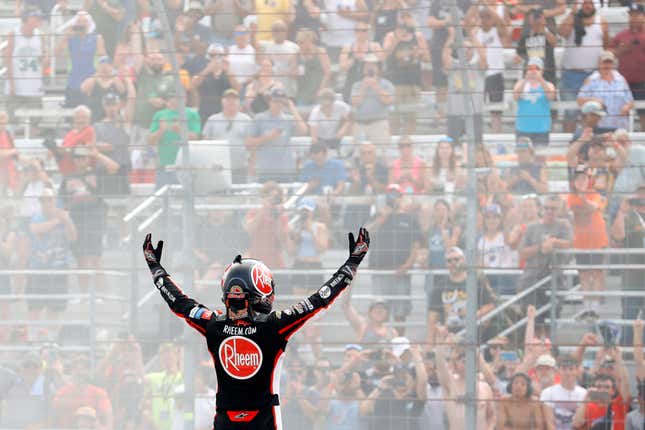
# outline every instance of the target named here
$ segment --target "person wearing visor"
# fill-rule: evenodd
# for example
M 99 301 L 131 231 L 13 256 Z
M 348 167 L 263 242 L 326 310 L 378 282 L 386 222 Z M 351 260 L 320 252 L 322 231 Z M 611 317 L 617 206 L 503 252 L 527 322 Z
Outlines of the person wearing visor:
M 258 259 L 237 257 L 225 270 L 221 281 L 222 297 L 226 310 L 224 314 L 218 315 L 205 306 L 186 295 L 161 265 L 163 242 L 159 241 L 155 248 L 152 243 L 151 234 L 146 235 L 143 245 L 143 252 L 155 285 L 172 311 L 205 337 L 213 359 L 218 382 L 214 428 L 218 430 L 242 428 L 252 430 L 274 429 L 279 430 L 282 426 L 278 395 L 282 358 L 288 340 L 310 319 L 323 309 L 327 308 L 352 281 L 361 262 L 368 252 L 370 240 L 368 230 L 361 228 L 356 239 L 349 233 L 349 257 L 336 273 L 313 294 L 287 309 L 272 312 L 272 306 L 275 296 L 275 284 L 270 269 Z

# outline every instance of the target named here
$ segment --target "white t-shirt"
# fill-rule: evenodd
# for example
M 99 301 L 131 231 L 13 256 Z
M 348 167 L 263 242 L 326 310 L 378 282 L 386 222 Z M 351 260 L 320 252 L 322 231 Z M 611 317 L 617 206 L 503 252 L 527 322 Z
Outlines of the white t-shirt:
M 291 71 L 290 60 L 299 53 L 300 49 L 298 45 L 286 39 L 283 43 L 277 44 L 272 41 L 261 41 L 260 44 L 262 52 L 271 58 L 273 62 L 273 71 L 276 75 L 276 79 L 280 81 L 288 96 L 292 98 L 296 96 L 296 90 L 297 80 L 290 75 Z
M 237 45 L 233 45 L 228 48 L 228 58 L 230 74 L 236 78 L 241 85 L 252 79 L 257 72 L 257 68 L 255 54 L 255 50 L 253 46 L 249 45 L 243 48 L 239 48 Z
M 351 112 L 351 107 L 347 104 L 345 102 L 336 100 L 333 104 L 332 109 L 331 116 L 326 116 L 322 111 L 320 105 L 317 105 L 313 108 L 308 121 L 310 127 L 318 126 L 318 139 L 334 139 L 339 128 L 343 120 Z
M 194 404 L 194 430 L 208 430 L 212 429 L 213 423 L 213 417 L 216 407 L 215 402 L 216 392 L 209 388 L 207 393 L 197 395 Z M 174 410 L 172 418 L 172 430 L 183 430 L 184 424 L 183 411 L 178 410 Z
M 354 31 L 355 21 L 341 16 L 338 12 L 339 8 L 349 8 L 350 11 L 356 11 L 356 0 L 324 0 L 322 8 L 325 12 L 322 17 L 326 26 L 326 30 L 322 34 L 322 41 L 326 46 L 340 48 L 344 46 L 353 44 L 355 40 L 355 35 Z
M 587 394 L 587 390 L 581 387 L 576 385 L 572 391 L 567 390 L 559 384 L 548 387 L 541 392 L 540 400 L 553 409 L 556 423 L 556 430 L 571 430 L 573 418 L 576 410 Z
M 496 27 L 492 27 L 489 31 L 485 31 L 481 28 L 477 30 L 476 34 L 477 40 L 486 48 L 486 56 L 487 66 L 486 77 L 504 72 L 505 63 L 504 62 L 504 48 L 500 37 Z
M 489 239 L 482 235 L 478 241 L 477 248 L 479 255 L 481 266 L 487 268 L 504 268 L 517 267 L 518 262 L 517 251 L 512 250 L 505 242 L 504 235 L 500 231 L 494 239 Z

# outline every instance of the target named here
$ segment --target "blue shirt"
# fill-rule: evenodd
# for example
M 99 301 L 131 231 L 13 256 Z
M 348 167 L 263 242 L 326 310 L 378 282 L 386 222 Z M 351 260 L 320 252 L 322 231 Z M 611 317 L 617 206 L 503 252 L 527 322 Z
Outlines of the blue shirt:
M 516 122 L 516 129 L 521 132 L 528 133 L 548 133 L 551 128 L 551 116 L 550 109 L 551 105 L 545 93 L 544 89 L 541 84 L 534 88 L 527 84 L 523 92 L 518 100 L 518 104 Z
M 317 194 L 321 194 L 325 186 L 335 188 L 339 182 L 346 180 L 347 177 L 345 167 L 342 161 L 333 158 L 327 160 L 323 165 L 319 165 L 311 160 L 307 161 L 303 166 L 300 178 L 302 182 L 308 182 L 315 179 L 319 179 L 319 186 L 309 191 Z
M 281 134 L 275 139 L 268 141 L 257 147 L 256 152 L 256 174 L 260 177 L 278 177 L 289 182 L 295 176 L 296 166 L 296 158 L 294 152 L 294 146 L 290 144 L 290 139 L 295 129 L 295 119 L 290 115 L 282 113 L 277 117 L 272 116 L 269 110 L 256 115 L 253 121 L 250 135 L 256 137 L 264 135 L 275 129 L 281 130 Z
M 95 74 L 94 59 L 97 47 L 97 36 L 95 32 L 81 37 L 76 35 L 69 38 L 68 43 L 68 47 L 71 60 L 71 69 L 68 76 L 67 85 L 68 88 L 79 89 L 83 81 Z
M 584 98 L 592 97 L 601 99 L 606 108 L 607 115 L 600 120 L 598 127 L 611 128 L 619 128 L 628 129 L 629 123 L 629 117 L 620 115 L 620 111 L 625 104 L 633 101 L 633 96 L 626 80 L 619 72 L 613 70 L 613 78 L 610 82 L 601 78 L 599 72 L 594 72 L 587 78 L 578 95 L 579 98 L 586 97 Z

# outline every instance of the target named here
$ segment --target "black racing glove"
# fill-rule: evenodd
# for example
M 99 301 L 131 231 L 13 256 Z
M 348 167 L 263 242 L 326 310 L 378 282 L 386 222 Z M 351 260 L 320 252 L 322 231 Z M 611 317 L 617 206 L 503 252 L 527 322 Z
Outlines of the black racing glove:
M 156 248 L 153 247 L 151 239 L 151 233 L 148 233 L 144 240 L 143 247 L 143 251 L 146 262 L 156 283 L 157 279 L 166 275 L 167 275 L 165 269 L 161 266 L 160 262 L 162 253 L 163 245 L 163 241 L 159 241 Z
M 355 239 L 353 233 L 348 233 L 349 247 L 349 256 L 347 263 L 352 268 L 354 272 L 368 252 L 370 241 L 369 232 L 365 228 L 360 227 L 357 239 Z

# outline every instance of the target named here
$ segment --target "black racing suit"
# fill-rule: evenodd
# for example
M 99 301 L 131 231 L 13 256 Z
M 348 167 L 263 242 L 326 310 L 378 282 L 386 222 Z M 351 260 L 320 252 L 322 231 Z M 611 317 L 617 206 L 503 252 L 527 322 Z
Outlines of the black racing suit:
M 320 310 L 327 308 L 352 281 L 357 266 L 347 261 L 317 292 L 285 310 L 273 311 L 269 314 L 256 314 L 253 320 L 248 318 L 232 320 L 225 315 L 217 315 L 203 305 L 185 295 L 181 289 L 165 271 L 155 279 L 155 284 L 172 311 L 200 333 L 206 337 L 207 344 L 214 361 L 218 384 L 214 425 L 215 430 L 237 429 L 260 430 L 282 429 L 278 397 L 282 357 L 289 338 Z

